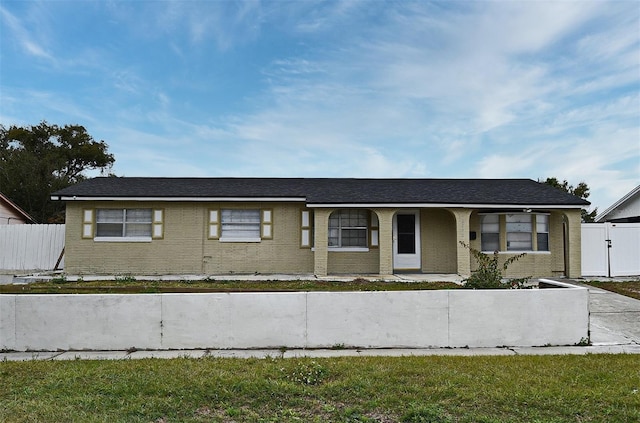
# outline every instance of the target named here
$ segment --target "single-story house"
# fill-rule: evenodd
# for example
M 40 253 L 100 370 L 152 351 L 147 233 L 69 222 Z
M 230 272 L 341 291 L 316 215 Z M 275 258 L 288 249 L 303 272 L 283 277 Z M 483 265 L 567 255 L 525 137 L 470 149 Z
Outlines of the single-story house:
M 11 224 L 26 224 L 35 223 L 35 221 L 32 217 L 6 196 L 0 192 L 0 225 Z
M 388 275 L 400 272 L 443 273 L 469 275 L 476 265 L 472 255 L 462 242 L 489 253 L 496 251 L 504 258 L 523 252 L 528 254 L 510 267 L 508 276 L 558 276 L 579 277 L 581 272 L 580 210 L 589 202 L 549 186 L 529 179 L 368 179 L 346 178 L 177 178 L 101 177 L 87 180 L 54 193 L 51 198 L 66 202 L 66 273 L 71 274 L 218 274 L 277 273 L 326 275 L 331 274 L 371 274 Z
M 640 185 L 638 185 L 627 194 L 621 198 L 604 211 L 596 216 L 595 221 L 597 223 L 611 222 L 614 223 L 636 223 L 640 222 Z

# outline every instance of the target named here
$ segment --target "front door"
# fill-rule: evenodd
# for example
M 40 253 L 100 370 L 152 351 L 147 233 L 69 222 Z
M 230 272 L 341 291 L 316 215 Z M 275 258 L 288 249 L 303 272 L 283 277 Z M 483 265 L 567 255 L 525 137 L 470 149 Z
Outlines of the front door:
M 415 211 L 409 212 L 400 212 L 395 215 L 393 221 L 393 263 L 394 270 L 421 270 L 420 235 L 420 231 L 419 212 Z

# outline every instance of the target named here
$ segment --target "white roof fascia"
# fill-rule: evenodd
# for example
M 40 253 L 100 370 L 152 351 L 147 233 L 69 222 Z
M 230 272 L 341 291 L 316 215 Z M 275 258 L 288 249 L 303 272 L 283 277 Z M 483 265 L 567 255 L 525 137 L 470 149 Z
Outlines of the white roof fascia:
M 443 203 L 318 203 L 316 204 L 306 204 L 310 208 L 441 208 L 445 207 L 450 208 L 455 208 L 514 209 L 571 209 L 573 208 L 580 209 L 584 207 L 581 205 L 551 205 L 503 204 L 499 205 L 491 204 L 465 204 Z M 51 199 L 61 201 L 127 201 L 150 202 L 306 202 L 306 198 L 302 197 L 109 197 L 67 196 L 52 196 Z
M 345 203 L 334 203 L 322 204 L 306 204 L 310 208 L 468 208 L 503 209 L 507 208 L 512 209 L 578 209 L 585 207 L 581 205 L 529 205 L 525 204 L 521 205 L 507 204 L 495 205 L 497 204 L 460 204 L 438 203 L 365 203 L 361 204 Z
M 616 209 L 631 198 L 640 191 L 640 185 L 638 185 L 627 194 L 617 201 L 603 212 L 597 215 L 594 222 L 599 222 L 603 219 L 607 217 L 607 215 Z
M 128 201 L 151 202 L 303 202 L 307 199 L 303 197 L 101 197 L 69 196 L 52 196 L 51 200 L 72 201 Z

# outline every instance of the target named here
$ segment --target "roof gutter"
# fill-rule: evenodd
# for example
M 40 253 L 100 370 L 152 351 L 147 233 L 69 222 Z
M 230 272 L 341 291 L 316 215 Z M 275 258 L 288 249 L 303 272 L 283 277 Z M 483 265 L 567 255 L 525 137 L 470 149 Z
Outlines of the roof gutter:
M 471 208 L 476 209 L 480 208 L 485 209 L 575 209 L 580 209 L 586 206 L 581 205 L 548 205 L 544 204 L 540 205 L 522 204 L 466 204 L 444 203 L 356 203 L 320 203 L 316 204 L 306 204 L 310 208 Z
M 51 196 L 52 201 L 126 201 L 149 202 L 306 202 L 306 197 L 108 197 L 62 196 Z
M 312 208 L 461 208 L 484 209 L 563 209 L 582 209 L 585 205 L 554 205 L 544 204 L 540 205 L 524 204 L 467 204 L 445 203 L 306 203 L 307 207 Z M 51 196 L 52 201 L 125 201 L 148 202 L 306 202 L 306 197 L 119 197 Z

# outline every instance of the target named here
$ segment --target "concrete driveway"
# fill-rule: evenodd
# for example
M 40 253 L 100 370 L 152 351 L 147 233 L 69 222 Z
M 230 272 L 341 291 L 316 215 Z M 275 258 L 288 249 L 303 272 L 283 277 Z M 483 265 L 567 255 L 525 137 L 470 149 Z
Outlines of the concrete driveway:
M 592 345 L 597 346 L 620 345 L 640 345 L 640 300 L 635 299 L 580 283 L 574 282 L 578 285 L 588 287 L 590 294 L 590 335 Z

